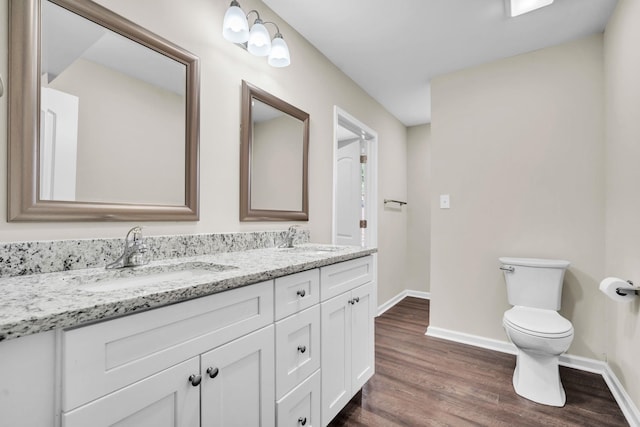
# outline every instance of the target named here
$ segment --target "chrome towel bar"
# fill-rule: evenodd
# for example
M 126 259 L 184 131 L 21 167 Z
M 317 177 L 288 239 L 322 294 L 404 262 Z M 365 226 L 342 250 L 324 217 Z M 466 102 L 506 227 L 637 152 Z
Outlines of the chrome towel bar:
M 389 199 L 384 199 L 384 204 L 391 203 L 396 203 L 400 205 L 400 206 L 405 205 L 408 203 L 406 202 L 397 200 Z

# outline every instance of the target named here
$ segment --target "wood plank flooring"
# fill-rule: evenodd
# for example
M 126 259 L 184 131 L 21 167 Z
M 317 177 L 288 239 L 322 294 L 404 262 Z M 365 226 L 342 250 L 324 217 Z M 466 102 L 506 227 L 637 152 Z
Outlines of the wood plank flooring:
M 563 367 L 559 368 L 568 400 L 564 408 L 558 408 L 536 404 L 517 395 L 513 390 L 511 381 L 515 363 L 515 356 L 425 336 L 429 315 L 429 301 L 415 298 L 406 298 L 398 304 L 376 319 L 376 373 L 372 378 L 332 422 L 330 426 L 528 426 L 628 426 L 626 420 L 601 376 Z

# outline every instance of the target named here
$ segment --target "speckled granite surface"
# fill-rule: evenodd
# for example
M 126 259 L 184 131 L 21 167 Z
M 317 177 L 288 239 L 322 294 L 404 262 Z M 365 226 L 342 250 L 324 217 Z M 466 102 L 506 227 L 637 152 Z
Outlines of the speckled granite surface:
M 196 245 L 190 238 L 179 258 L 154 261 L 147 266 L 125 270 L 106 270 L 102 267 L 0 278 L 0 341 L 54 329 L 75 326 L 88 322 L 144 310 L 227 290 L 302 271 L 364 256 L 378 251 L 374 248 L 304 244 L 294 249 L 271 247 L 258 249 L 211 253 L 207 255 L 185 256 L 191 252 L 199 252 L 204 245 L 208 251 L 215 252 L 218 238 L 201 237 L 205 242 Z M 199 272 L 188 278 L 172 277 L 166 279 L 156 276 L 154 282 L 118 290 L 119 283 L 112 281 L 126 275 L 143 276 L 180 271 L 179 263 L 207 263 L 190 265 Z M 245 239 L 229 238 L 235 243 L 230 247 L 249 248 L 259 241 L 244 235 Z M 24 260 L 25 265 L 31 262 L 27 258 L 34 255 L 16 255 Z M 84 263 L 90 258 L 78 251 Z M 265 236 L 265 240 L 275 241 L 276 237 Z M 48 261 L 50 257 L 40 254 L 40 258 Z M 101 292 L 101 284 L 110 290 Z M 93 255 L 92 262 L 97 262 Z
M 124 234 L 122 238 L 17 242 L 13 243 L 0 243 L 0 277 L 6 277 L 101 267 L 119 257 L 123 250 Z M 283 244 L 287 231 L 269 231 L 262 232 L 226 233 L 159 236 L 145 236 L 144 240 L 151 252 L 151 259 L 156 260 L 168 259 L 273 247 Z M 309 242 L 309 230 L 299 229 L 294 240 L 296 244 Z

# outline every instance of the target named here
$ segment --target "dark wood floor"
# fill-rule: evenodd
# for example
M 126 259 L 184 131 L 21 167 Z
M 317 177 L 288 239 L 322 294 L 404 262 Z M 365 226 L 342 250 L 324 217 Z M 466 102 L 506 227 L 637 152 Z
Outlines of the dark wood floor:
M 511 382 L 515 361 L 515 356 L 430 337 L 424 335 L 429 320 L 429 301 L 415 298 L 407 298 L 376 319 L 376 374 L 334 420 L 330 426 L 579 426 L 628 426 L 626 420 L 601 376 L 563 367 L 559 368 L 568 400 L 564 408 L 558 408 L 536 404 L 517 395 L 513 390 Z

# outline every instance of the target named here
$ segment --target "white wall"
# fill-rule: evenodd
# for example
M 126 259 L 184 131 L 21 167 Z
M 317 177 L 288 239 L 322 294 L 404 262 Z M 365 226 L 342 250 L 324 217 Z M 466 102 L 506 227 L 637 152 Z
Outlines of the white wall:
M 432 80 L 432 112 L 431 277 L 430 281 L 432 300 L 430 326 L 507 341 L 501 323 L 503 313 L 508 307 L 504 279 L 498 269 L 499 256 L 557 258 L 572 261 L 565 280 L 561 313 L 573 322 L 576 336 L 568 353 L 602 360 L 605 350 L 604 301 L 597 287 L 604 273 L 604 107 L 602 34 L 598 34 L 573 42 L 494 62 L 440 77 Z M 451 210 L 439 210 L 437 199 L 439 194 L 451 194 Z
M 640 158 L 640 57 L 637 50 L 640 37 L 640 2 L 633 0 L 621 0 L 607 26 L 604 39 L 605 56 L 606 124 L 606 255 L 605 274 L 633 280 L 640 285 L 640 218 L 638 214 L 640 207 L 640 169 L 638 165 Z M 606 300 L 607 317 L 606 330 L 607 358 L 610 365 L 637 406 L 640 407 L 640 368 L 637 361 L 640 351 L 640 298 L 627 305 Z
M 148 235 L 285 229 L 289 223 L 239 223 L 239 144 L 241 83 L 243 79 L 310 113 L 310 165 L 309 169 L 310 221 L 303 225 L 310 229 L 312 242 L 330 242 L 332 217 L 333 107 L 337 105 L 376 131 L 379 138 L 379 268 L 379 301 L 383 302 L 397 293 L 396 287 L 404 288 L 403 277 L 404 251 L 406 244 L 406 214 L 383 213 L 382 198 L 406 197 L 406 128 L 262 3 L 257 0 L 244 0 L 241 5 L 245 10 L 258 9 L 265 20 L 273 20 L 279 25 L 291 51 L 292 65 L 283 69 L 271 68 L 264 58 L 256 58 L 221 37 L 221 24 L 229 1 L 195 0 L 180 2 L 172 0 L 99 0 L 107 7 L 199 56 L 201 61 L 200 195 L 200 222 L 173 223 L 163 222 L 143 224 Z M 11 241 L 69 238 L 120 237 L 135 223 L 6 223 L 6 150 L 0 150 L 0 241 Z M 7 20 L 8 0 L 0 0 L 0 71 L 7 77 Z M 0 98 L 0 144 L 6 146 L 7 96 Z
M 416 291 L 429 292 L 430 258 L 430 191 L 431 179 L 430 174 L 431 126 L 427 124 L 408 128 L 407 149 L 407 225 L 409 232 L 407 236 L 407 289 Z

